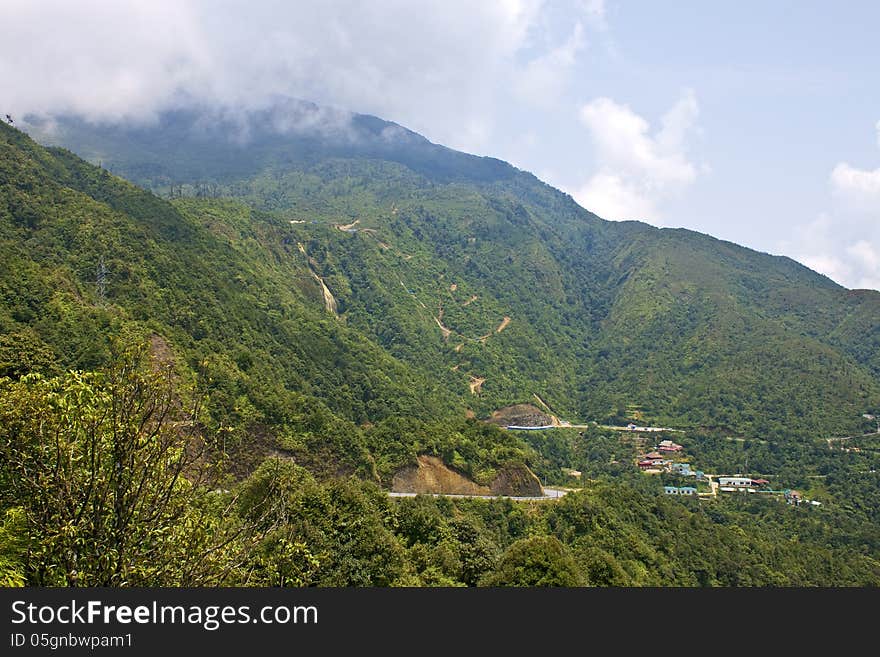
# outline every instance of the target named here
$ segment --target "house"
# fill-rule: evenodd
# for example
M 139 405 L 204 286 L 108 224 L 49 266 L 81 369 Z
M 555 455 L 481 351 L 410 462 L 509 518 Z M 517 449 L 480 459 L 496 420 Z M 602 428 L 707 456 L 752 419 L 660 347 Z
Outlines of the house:
M 719 477 L 719 485 L 722 487 L 745 488 L 751 488 L 753 485 L 753 481 L 750 477 L 736 476 L 729 477 Z
M 696 487 L 682 486 L 684 487 L 668 486 L 664 486 L 664 493 L 668 495 L 672 495 L 691 496 L 696 495 L 697 491 Z
M 794 505 L 800 505 L 803 500 L 802 494 L 795 490 L 788 490 L 788 489 L 784 491 L 784 495 L 787 503 Z
M 641 456 L 641 458 L 648 460 L 661 460 L 666 459 L 664 455 L 657 452 L 650 452 Z
M 667 452 L 677 452 L 682 450 L 684 448 L 682 446 L 672 441 L 667 439 L 660 442 L 657 448 L 658 451 Z
M 752 482 L 755 486 L 764 486 L 770 484 L 769 480 L 763 479 L 764 478 L 760 478 L 758 479 L 753 479 Z
M 658 467 L 658 463 L 653 460 L 640 460 L 638 463 L 638 467 L 643 470 L 654 469 Z
M 692 472 L 689 463 L 671 463 L 668 470 L 672 473 L 681 475 L 686 476 L 692 476 Z

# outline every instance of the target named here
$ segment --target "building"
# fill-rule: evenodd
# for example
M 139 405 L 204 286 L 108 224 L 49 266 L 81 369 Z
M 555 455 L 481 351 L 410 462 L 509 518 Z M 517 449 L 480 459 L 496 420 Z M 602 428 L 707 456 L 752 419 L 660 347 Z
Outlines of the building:
M 697 494 L 697 490 L 695 487 L 685 486 L 680 487 L 672 486 L 664 486 L 664 493 L 668 495 L 693 496 Z
M 682 446 L 672 441 L 667 439 L 660 442 L 657 448 L 658 451 L 667 452 L 677 452 L 682 450 L 684 448 Z
M 736 476 L 729 477 L 719 477 L 719 486 L 723 487 L 744 488 L 749 488 L 753 487 L 754 483 L 750 477 Z
M 691 471 L 689 463 L 671 463 L 669 467 L 669 472 L 680 475 L 685 476 L 692 476 L 697 474 Z

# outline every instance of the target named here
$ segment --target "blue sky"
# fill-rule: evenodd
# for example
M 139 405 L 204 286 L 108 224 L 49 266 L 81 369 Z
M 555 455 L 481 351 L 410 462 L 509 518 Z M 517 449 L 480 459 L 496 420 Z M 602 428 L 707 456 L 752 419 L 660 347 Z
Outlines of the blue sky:
M 394 120 L 448 146 L 505 159 L 573 195 L 582 205 L 609 219 L 640 219 L 659 226 L 683 226 L 767 252 L 788 255 L 848 286 L 880 289 L 880 74 L 880 2 L 630 2 L 623 0 L 422 0 L 325 1 L 235 0 L 1 0 L 5 12 L 0 37 L 0 109 L 18 114 L 76 112 L 95 120 L 146 121 L 163 109 L 192 102 L 258 107 L 280 93 Z
M 496 149 L 559 187 L 573 194 L 583 205 L 609 218 L 640 218 L 661 226 L 685 226 L 761 250 L 792 256 L 849 287 L 880 287 L 880 39 L 880 3 L 738 2 L 734 3 L 680 2 L 669 3 L 615 2 L 604 2 L 603 24 L 589 29 L 557 104 L 552 109 L 547 136 L 522 149 L 499 143 Z M 649 149 L 662 124 L 663 116 L 684 100 L 692 106 L 682 117 L 681 140 L 662 151 L 654 164 L 628 160 L 626 150 Z M 615 131 L 615 115 L 641 118 L 648 126 L 645 140 L 621 135 L 623 154 L 596 145 Z M 577 111 L 599 99 L 609 99 L 587 124 Z M 690 164 L 693 173 L 667 174 L 667 169 Z M 609 190 L 616 179 L 623 185 L 620 201 Z M 518 111 L 505 124 L 526 123 Z M 565 19 L 560 16 L 554 29 L 565 31 Z M 570 7 L 569 26 L 578 7 Z

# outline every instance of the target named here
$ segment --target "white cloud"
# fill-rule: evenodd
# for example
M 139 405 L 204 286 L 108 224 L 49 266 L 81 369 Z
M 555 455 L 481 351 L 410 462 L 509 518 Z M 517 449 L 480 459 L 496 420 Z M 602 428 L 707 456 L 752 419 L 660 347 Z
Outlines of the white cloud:
M 834 203 L 833 214 L 821 214 L 816 220 L 796 231 L 791 242 L 787 244 L 799 260 L 807 266 L 828 276 L 837 282 L 849 288 L 863 288 L 880 290 L 880 168 L 874 170 L 860 169 L 842 161 L 832 169 L 829 179 L 831 198 Z M 880 134 L 880 121 L 876 127 Z
M 341 0 L 264 0 L 86 0 L 5 0 L 0 36 L 0 109 L 18 116 L 31 112 L 43 114 L 74 112 L 95 120 L 129 118 L 148 120 L 162 110 L 189 102 L 245 108 L 261 107 L 277 96 L 291 96 L 388 118 L 454 147 L 478 151 L 489 142 L 500 116 L 525 97 L 547 104 L 560 94 L 585 43 L 584 31 L 606 29 L 604 2 L 572 0 L 566 10 L 573 19 L 564 29 L 546 18 L 554 7 L 544 0 L 501 0 L 475 3 L 470 0 L 376 0 L 365 4 Z
M 872 231 L 853 223 L 850 217 L 833 217 L 822 214 L 815 220 L 795 233 L 794 244 L 785 243 L 786 251 L 791 247 L 796 259 L 808 267 L 827 276 L 845 287 L 856 289 L 871 289 L 880 290 L 880 230 L 875 226 Z
M 835 200 L 843 207 L 849 211 L 871 214 L 875 217 L 880 217 L 880 168 L 872 170 L 857 168 L 846 162 L 840 162 L 835 166 L 830 175 L 830 183 Z M 880 147 L 880 120 L 876 125 L 878 145 Z
M 698 167 L 687 158 L 686 139 L 695 131 L 699 110 L 695 94 L 689 89 L 661 119 L 661 127 L 652 137 L 648 121 L 627 106 L 619 104 L 609 98 L 598 98 L 583 106 L 580 116 L 595 145 L 599 169 L 586 183 L 572 194 L 581 205 L 609 220 L 638 219 L 654 223 L 662 221 L 661 206 L 664 201 L 680 194 L 695 181 L 698 175 Z
M 208 51 L 193 7 L 184 3 L 85 1 L 80 2 L 12 0 L 4 3 L 2 31 L 0 35 L 0 96 L 6 110 L 18 115 L 28 112 L 66 111 L 101 117 L 143 118 L 149 116 L 156 105 L 168 103 L 179 90 L 198 83 L 192 76 L 193 72 L 209 65 Z
M 836 165 L 831 174 L 830 178 L 833 192 L 837 198 L 847 205 L 855 209 L 865 209 L 880 208 L 880 168 L 871 171 L 859 169 L 844 162 Z
M 579 21 L 574 27 L 570 36 L 565 42 L 528 62 L 516 78 L 515 89 L 520 98 L 540 107 L 552 107 L 557 103 L 569 78 L 571 70 L 576 61 L 578 53 L 586 47 L 583 25 Z
M 847 278 L 850 274 L 850 268 L 842 261 L 834 256 L 824 255 L 804 255 L 796 258 L 805 266 L 838 282 Z
M 860 240 L 847 248 L 847 253 L 855 260 L 856 264 L 863 273 L 863 278 L 873 278 L 874 281 L 880 280 L 880 249 L 878 245 L 869 243 L 867 240 Z
M 658 223 L 659 216 L 655 201 L 636 183 L 631 182 L 614 173 L 601 171 L 589 179 L 573 196 L 583 206 L 607 219 L 637 219 L 651 223 Z

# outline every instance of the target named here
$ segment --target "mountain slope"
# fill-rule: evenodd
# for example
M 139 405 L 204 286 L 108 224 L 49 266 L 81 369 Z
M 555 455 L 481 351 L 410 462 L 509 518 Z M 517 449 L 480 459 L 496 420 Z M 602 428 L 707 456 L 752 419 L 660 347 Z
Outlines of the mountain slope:
M 439 385 L 312 303 L 320 290 L 295 246 L 275 235 L 284 226 L 233 201 L 200 207 L 197 220 L 166 202 L 63 151 L 48 152 L 14 129 L 0 128 L 0 260 L 0 375 L 18 376 L 34 370 L 49 374 L 66 368 L 95 369 L 109 362 L 113 335 L 153 335 L 169 346 L 181 369 L 197 379 L 208 399 L 206 421 L 212 428 L 233 430 L 229 445 L 271 433 L 270 446 L 280 445 L 320 469 L 372 470 L 358 424 L 390 417 L 443 417 L 452 414 L 452 396 Z M 320 461 L 325 448 L 333 457 Z
M 863 423 L 861 414 L 880 406 L 880 293 L 849 291 L 786 258 L 767 256 L 690 231 L 653 228 L 636 222 L 606 223 L 530 175 L 496 160 L 457 153 L 374 117 L 336 113 L 294 102 L 249 117 L 183 112 L 166 115 L 149 127 L 97 126 L 66 118 L 55 123 L 54 140 L 167 197 L 187 226 L 198 226 L 214 240 L 248 247 L 238 266 L 275 285 L 297 289 L 295 312 L 326 327 L 360 337 L 414 376 L 402 388 L 415 395 L 442 398 L 432 410 L 407 406 L 405 413 L 425 417 L 446 410 L 486 415 L 499 406 L 543 398 L 564 418 L 625 420 L 627 406 L 638 405 L 648 421 L 797 440 L 858 430 Z M 349 414 L 333 390 L 325 402 L 357 422 L 384 417 L 360 404 Z M 398 388 L 379 392 L 369 379 L 360 387 L 387 403 Z M 314 380 L 310 372 L 296 381 L 280 375 L 286 386 L 309 388 Z M 325 313 L 329 292 L 340 318 Z

